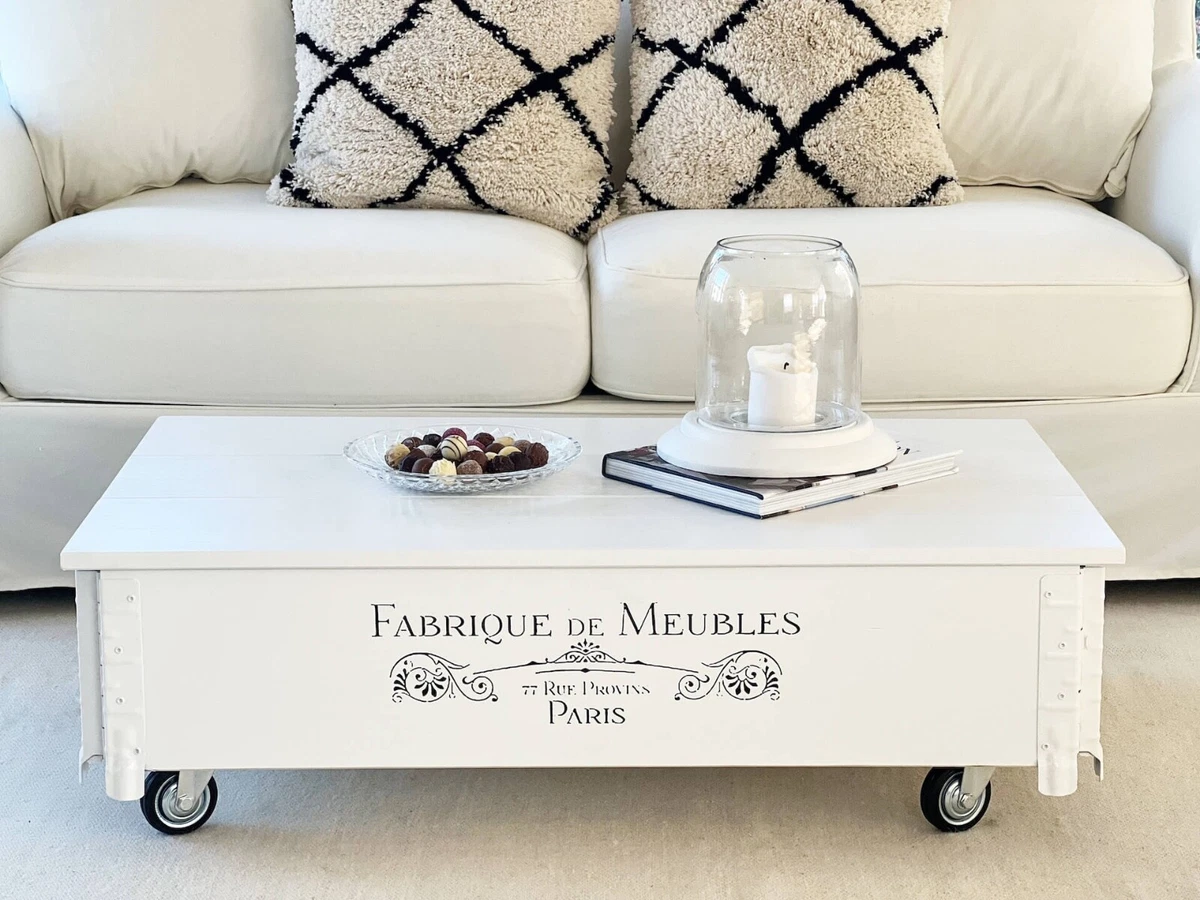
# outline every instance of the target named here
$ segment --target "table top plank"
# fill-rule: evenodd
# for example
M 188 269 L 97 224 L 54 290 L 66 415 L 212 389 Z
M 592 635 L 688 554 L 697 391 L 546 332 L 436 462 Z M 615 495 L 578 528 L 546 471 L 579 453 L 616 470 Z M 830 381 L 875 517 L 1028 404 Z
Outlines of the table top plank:
M 585 451 L 565 472 L 518 490 L 474 497 L 405 493 L 361 474 L 341 457 L 345 442 L 374 430 L 428 425 L 429 418 L 172 416 L 158 419 L 62 553 L 63 568 L 96 570 L 200 568 L 359 568 L 872 565 L 1105 565 L 1123 562 L 1124 551 L 1115 535 L 1029 424 L 1018 420 L 893 420 L 880 423 L 894 438 L 913 445 L 963 450 L 959 475 L 762 522 L 602 478 L 599 461 L 605 452 L 652 443 L 676 420 L 656 417 L 602 418 L 503 417 L 508 424 L 550 428 L 579 438 Z M 488 418 L 450 415 L 446 423 L 487 424 Z

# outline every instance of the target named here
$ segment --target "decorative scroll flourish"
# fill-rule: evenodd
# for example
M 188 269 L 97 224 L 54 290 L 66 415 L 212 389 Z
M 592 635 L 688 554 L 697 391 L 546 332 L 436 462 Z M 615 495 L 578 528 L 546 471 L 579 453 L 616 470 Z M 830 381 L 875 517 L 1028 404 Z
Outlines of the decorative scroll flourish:
M 583 639 L 556 657 L 465 673 L 466 666 L 432 653 L 414 652 L 399 658 L 391 669 L 392 700 L 397 703 L 407 700 L 428 704 L 446 698 L 462 697 L 471 701 L 498 700 L 491 675 L 500 672 L 531 669 L 539 673 L 576 672 L 592 674 L 630 674 L 643 669 L 671 670 L 682 673 L 677 685 L 676 700 L 697 700 L 713 695 L 724 695 L 737 700 L 754 700 L 764 696 L 779 700 L 781 668 L 775 657 L 757 650 L 744 650 L 733 653 L 715 662 L 703 664 L 710 672 L 614 656 L 590 641 Z
M 600 648 L 598 644 L 585 640 L 573 645 L 564 653 L 552 660 L 547 659 L 546 664 L 565 663 L 614 663 L 618 664 L 629 662 L 624 659 L 618 659 Z
M 777 661 L 770 655 L 759 651 L 742 650 L 713 663 L 705 663 L 706 668 L 718 670 L 715 675 L 699 673 L 689 673 L 680 678 L 675 699 L 698 700 L 713 694 L 723 694 L 738 700 L 753 700 L 765 695 L 774 701 L 780 697 L 779 681 L 781 669 Z
M 628 673 L 625 669 L 603 668 L 614 666 L 622 666 L 652 668 L 688 672 L 693 670 L 680 667 L 646 662 L 642 660 L 615 656 L 605 651 L 598 644 L 585 639 L 570 646 L 567 651 L 555 657 L 481 670 L 481 675 L 513 670 L 533 668 L 543 674 L 547 672 L 577 671 L 585 673 Z M 547 666 L 563 666 L 559 669 L 540 669 Z M 602 668 L 590 668 L 598 665 Z
M 426 653 L 411 653 L 401 658 L 393 665 L 390 675 L 392 682 L 392 700 L 398 703 L 408 699 L 423 703 L 435 702 L 445 697 L 463 697 L 472 701 L 497 700 L 492 680 L 484 675 L 458 676 L 454 674 L 467 667 L 452 662 L 438 655 Z

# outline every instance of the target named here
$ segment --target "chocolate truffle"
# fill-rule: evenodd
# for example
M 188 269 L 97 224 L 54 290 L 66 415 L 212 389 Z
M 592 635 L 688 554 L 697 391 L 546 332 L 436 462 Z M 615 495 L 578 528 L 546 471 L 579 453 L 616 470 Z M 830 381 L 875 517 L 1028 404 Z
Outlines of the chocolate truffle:
M 504 449 L 504 445 L 497 442 L 493 442 L 484 448 L 486 453 L 493 454 L 498 453 Z
M 485 450 L 488 445 L 489 445 L 495 442 L 495 438 L 490 433 L 481 431 L 474 436 L 474 440 L 479 442 Z
M 415 461 L 415 463 L 412 469 L 413 474 L 425 475 L 429 474 L 435 462 L 427 457 L 423 457 Z
M 397 443 L 388 449 L 385 455 L 385 461 L 387 465 L 393 469 L 398 469 L 404 458 L 410 454 L 412 449 L 401 443 Z
M 509 445 L 502 448 L 497 454 L 501 456 L 507 456 L 521 452 L 518 448 L 513 445 Z
M 469 447 L 483 451 L 486 450 L 486 445 L 479 441 L 475 439 L 467 440 L 468 447 Z
M 513 438 L 509 436 L 501 436 L 503 437 L 496 438 L 496 442 L 504 446 L 512 446 L 515 442 Z
M 514 467 L 514 471 L 524 471 L 533 467 L 527 455 L 519 451 L 505 456 L 512 461 Z
M 410 437 L 403 440 L 401 443 L 410 449 L 414 449 L 421 445 L 422 439 L 418 437 Z
M 436 445 L 428 443 L 425 443 L 416 448 L 426 456 L 432 458 L 438 451 Z
M 457 462 L 463 459 L 469 451 L 465 438 L 459 435 L 451 435 L 441 442 L 438 449 L 444 459 L 454 462 Z
M 488 472 L 491 474 L 500 474 L 514 471 L 514 465 L 509 457 L 497 455 L 489 461 Z
M 532 443 L 531 441 L 523 439 L 515 441 L 513 446 L 516 446 L 522 453 L 527 452 Z
M 450 427 L 443 432 L 442 439 L 447 439 L 453 436 L 459 436 L 465 441 L 467 437 L 466 433 L 463 429 L 456 427 Z
M 457 469 L 454 463 L 447 459 L 441 459 L 436 461 L 432 462 L 429 474 L 433 476 L 453 476 L 457 473 Z
M 436 446 L 441 441 L 442 437 L 440 434 L 434 433 L 429 433 L 424 436 L 421 444 L 424 444 Z
M 418 451 L 413 451 L 401 461 L 400 471 L 407 472 L 414 472 L 416 463 L 426 458 L 423 454 Z
M 527 452 L 527 455 L 533 468 L 539 468 L 545 466 L 549 460 L 549 453 L 547 448 L 541 443 L 534 443 Z
M 480 467 L 482 471 L 486 470 L 489 457 L 480 450 L 473 450 L 465 457 L 464 461 L 470 460 L 476 462 Z
M 485 456 L 489 461 L 495 458 L 498 454 L 495 452 L 489 452 L 491 451 L 485 453 Z
M 483 469 L 478 462 L 469 459 L 459 463 L 457 467 L 457 474 L 464 476 L 471 476 L 483 474 Z

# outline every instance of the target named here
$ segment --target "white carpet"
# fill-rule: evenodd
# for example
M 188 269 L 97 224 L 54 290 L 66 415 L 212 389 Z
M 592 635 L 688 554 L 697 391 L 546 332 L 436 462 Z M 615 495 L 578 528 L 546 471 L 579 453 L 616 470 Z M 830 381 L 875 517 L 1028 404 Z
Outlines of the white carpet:
M 1104 736 L 1107 780 L 1096 782 L 1083 762 L 1079 793 L 1063 800 L 1038 796 L 1033 770 L 1000 770 L 988 818 L 970 834 L 944 836 L 928 827 L 916 806 L 921 770 L 724 770 L 223 772 L 219 807 L 210 823 L 192 836 L 171 839 L 149 830 L 136 806 L 107 800 L 100 770 L 74 781 L 78 738 L 73 610 L 68 593 L 0 596 L 0 898 L 97 898 L 412 898 L 416 900 L 487 898 L 839 898 L 1117 898 L 1139 900 L 1200 897 L 1200 582 L 1110 585 L 1106 647 Z

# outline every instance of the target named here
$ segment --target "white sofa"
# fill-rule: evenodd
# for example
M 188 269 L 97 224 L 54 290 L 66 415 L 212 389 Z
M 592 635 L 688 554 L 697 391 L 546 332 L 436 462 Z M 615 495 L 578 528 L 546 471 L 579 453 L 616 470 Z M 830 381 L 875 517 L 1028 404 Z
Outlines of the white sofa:
M 261 184 L 191 181 L 136 194 L 52 225 L 40 167 L 19 117 L 0 102 L 0 591 L 70 583 L 57 566 L 57 552 L 155 417 L 166 413 L 360 413 L 453 407 L 528 408 L 554 412 L 674 413 L 693 395 L 693 287 L 702 260 L 716 239 L 733 233 L 782 232 L 831 235 L 845 242 L 863 277 L 864 398 L 877 414 L 1024 417 L 1032 421 L 1127 543 L 1129 563 L 1116 578 L 1200 576 L 1200 389 L 1196 305 L 1200 298 L 1200 66 L 1195 61 L 1192 0 L 1157 0 L 1154 104 L 1134 151 L 1126 193 L 1107 208 L 1029 187 L 971 187 L 961 206 L 922 210 L 867 209 L 662 212 L 620 219 L 584 246 L 559 233 L 516 219 L 461 212 L 294 210 L 269 206 Z M 612 153 L 619 177 L 627 151 L 627 129 L 617 127 Z M 451 356 L 473 364 L 444 366 Z

